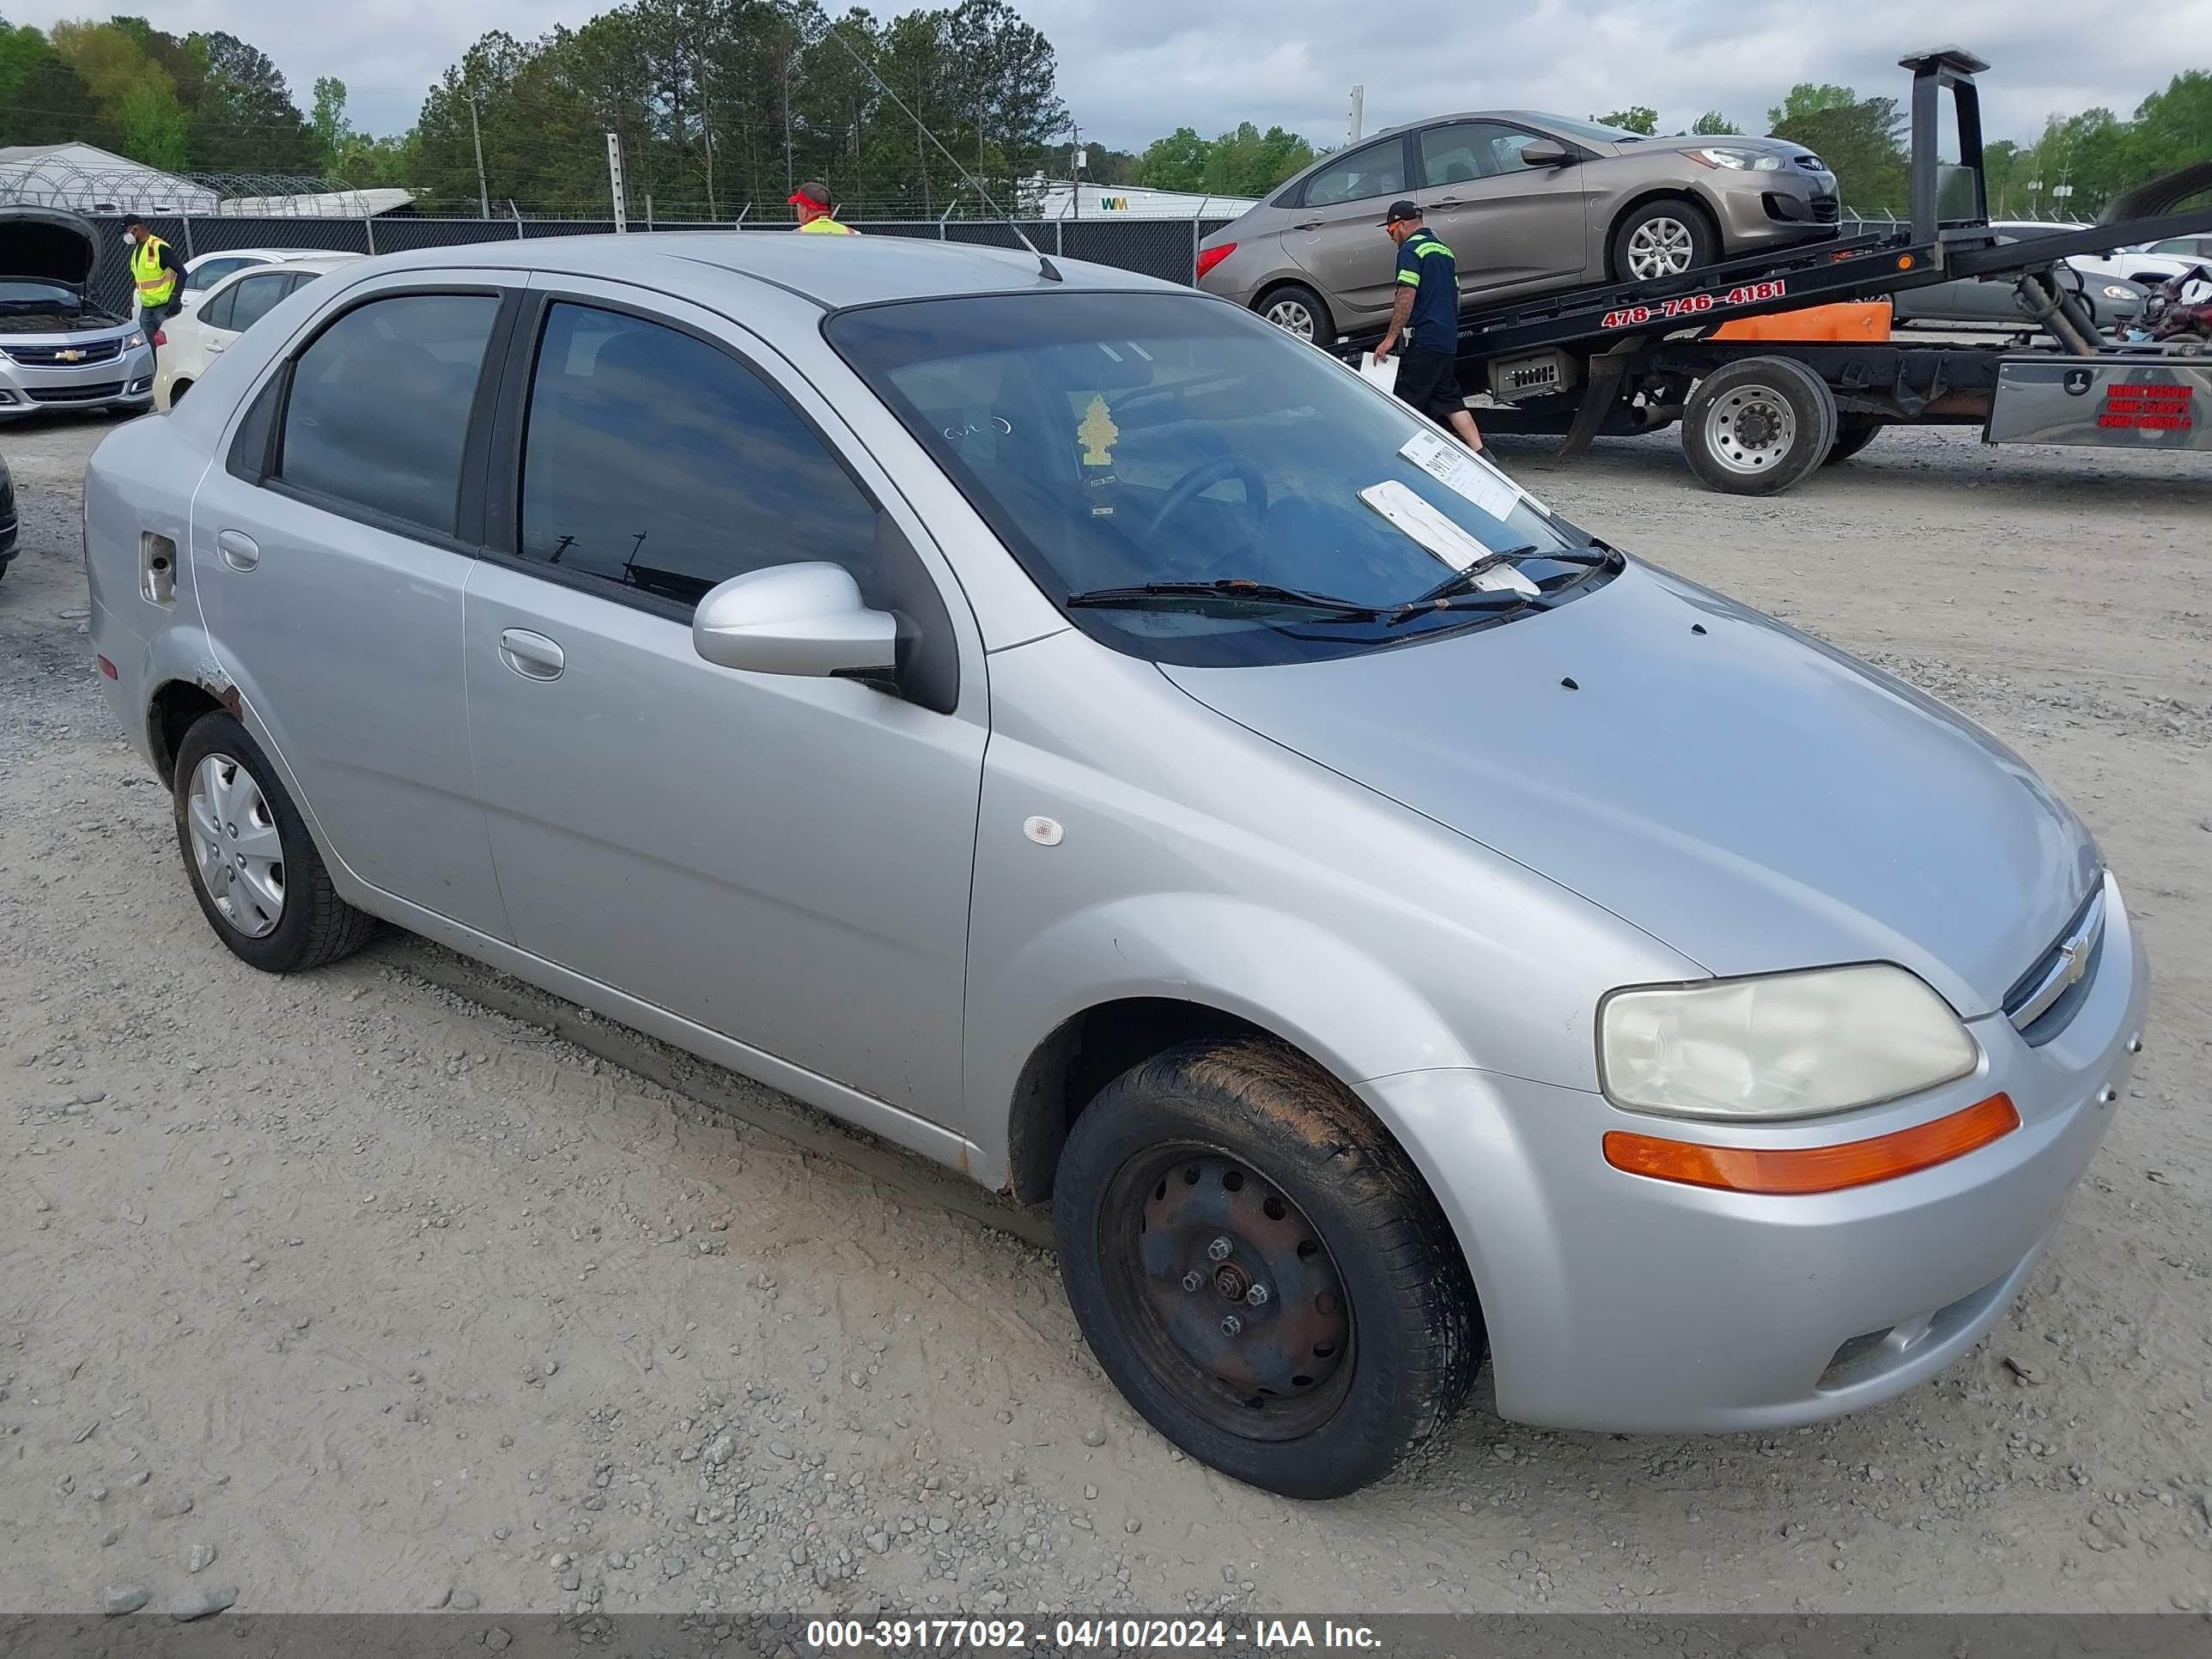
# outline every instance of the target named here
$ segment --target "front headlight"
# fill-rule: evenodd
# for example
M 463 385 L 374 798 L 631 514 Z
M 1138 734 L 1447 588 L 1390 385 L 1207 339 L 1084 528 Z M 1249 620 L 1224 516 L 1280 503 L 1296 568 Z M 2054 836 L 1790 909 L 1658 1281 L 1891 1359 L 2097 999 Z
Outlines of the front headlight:
M 1722 1119 L 1782 1119 L 1840 1111 L 1917 1092 L 1968 1074 L 1978 1061 L 1978 1048 L 1953 1010 L 1921 980 L 1894 964 L 1868 964 L 1686 986 L 1623 989 L 1606 997 L 1600 1014 L 1600 1074 L 1602 1091 L 1614 1103 L 1631 1109 L 1678 1116 Z
M 1686 150 L 1683 153 L 1692 160 L 1713 167 L 1734 170 L 1779 171 L 1784 164 L 1781 156 L 1765 151 L 1721 147 L 1709 147 Z
M 143 332 L 134 331 L 125 341 L 122 349 L 126 351 L 140 348 L 145 344 L 145 337 Z
M 2118 301 L 2125 301 L 2134 297 L 2134 290 L 2129 288 L 2113 284 L 2108 284 L 2103 288 L 2104 298 Z

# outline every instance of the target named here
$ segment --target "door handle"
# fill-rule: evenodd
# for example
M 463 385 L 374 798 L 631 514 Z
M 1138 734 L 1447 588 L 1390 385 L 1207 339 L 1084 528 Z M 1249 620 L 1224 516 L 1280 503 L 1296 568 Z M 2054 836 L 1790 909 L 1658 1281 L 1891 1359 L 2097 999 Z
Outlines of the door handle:
M 252 538 L 241 532 L 225 529 L 217 535 L 216 543 L 218 552 L 224 563 L 235 571 L 249 572 L 257 567 L 261 551 Z
M 1322 228 L 1323 222 L 1318 218 L 1296 223 L 1291 228 L 1304 232 L 1316 230 Z
M 1431 204 L 1437 208 L 1449 209 L 1461 207 L 1466 204 L 1457 198 L 1445 198 Z
M 565 656 L 559 644 L 549 638 L 526 629 L 507 629 L 500 635 L 500 657 L 512 671 L 526 678 L 548 682 L 559 677 L 565 667 Z
M 205 350 L 210 355 L 219 354 L 226 349 L 226 342 L 217 339 L 210 339 L 205 344 Z

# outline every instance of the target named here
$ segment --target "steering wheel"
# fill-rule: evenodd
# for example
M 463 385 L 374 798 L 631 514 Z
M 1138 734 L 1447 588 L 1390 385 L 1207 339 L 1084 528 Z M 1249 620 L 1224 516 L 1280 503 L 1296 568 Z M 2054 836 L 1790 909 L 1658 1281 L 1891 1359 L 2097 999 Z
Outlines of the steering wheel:
M 1268 494 L 1265 477 L 1251 462 L 1238 455 L 1215 456 L 1192 467 L 1172 486 L 1142 535 L 1147 544 L 1155 539 L 1166 524 L 1207 489 L 1227 479 L 1235 478 L 1243 484 L 1245 509 L 1251 524 L 1249 539 L 1256 540 L 1267 507 Z

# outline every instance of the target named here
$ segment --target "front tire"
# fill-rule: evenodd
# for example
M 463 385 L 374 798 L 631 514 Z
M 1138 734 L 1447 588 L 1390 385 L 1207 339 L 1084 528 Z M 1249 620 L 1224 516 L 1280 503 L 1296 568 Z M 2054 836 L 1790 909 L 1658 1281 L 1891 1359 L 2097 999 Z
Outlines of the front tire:
M 1106 1374 L 1156 1429 L 1192 1456 L 1246 1483 L 1293 1498 L 1341 1497 L 1386 1474 L 1462 1402 L 1483 1351 L 1473 1291 L 1441 1211 L 1402 1153 L 1334 1081 L 1275 1042 L 1252 1039 L 1188 1044 L 1139 1065 L 1107 1086 L 1077 1120 L 1058 1166 L 1054 1216 L 1063 1280 L 1079 1322 Z
M 212 710 L 191 726 L 177 750 L 173 793 L 177 833 L 194 894 L 216 936 L 241 960 L 264 972 L 289 974 L 325 965 L 358 950 L 374 933 L 374 921 L 340 898 L 299 813 L 253 738 L 234 715 Z
M 1680 274 L 1715 263 L 1721 254 L 1720 239 L 1713 221 L 1702 207 L 1685 198 L 1668 198 L 1648 203 L 1628 214 L 1615 228 L 1609 247 L 1613 279 L 1621 282 L 1643 281 Z
M 1264 319 L 1310 343 L 1325 345 L 1334 337 L 1334 320 L 1328 304 L 1316 292 L 1302 285 L 1291 283 L 1271 290 L 1255 307 Z
M 1761 496 L 1786 489 L 1823 464 L 1837 441 L 1838 416 L 1833 395 L 1820 377 L 1794 358 L 1754 356 L 1726 364 L 1699 381 L 1685 407 L 1681 442 L 1692 469 L 1708 487 L 1724 493 Z

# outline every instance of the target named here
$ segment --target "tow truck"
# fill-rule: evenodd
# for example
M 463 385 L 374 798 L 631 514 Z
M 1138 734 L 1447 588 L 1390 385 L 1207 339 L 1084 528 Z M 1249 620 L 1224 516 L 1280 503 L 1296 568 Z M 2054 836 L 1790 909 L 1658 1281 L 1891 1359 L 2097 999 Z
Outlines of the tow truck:
M 1984 441 L 2212 452 L 2212 353 L 2201 344 L 2117 346 L 2103 340 L 2069 258 L 2212 228 L 2212 202 L 2168 211 L 2212 187 L 2212 164 L 2198 163 L 2128 193 L 2107 222 L 2021 242 L 2001 242 L 1989 226 L 1978 86 L 1987 63 L 1954 46 L 1901 58 L 1911 75 L 1910 220 L 1892 231 L 1826 240 L 1656 279 L 1581 287 L 1533 300 L 1462 311 L 1457 369 L 1462 391 L 1502 404 L 1480 411 L 1486 431 L 1559 434 L 1559 458 L 1580 456 L 1597 436 L 1654 433 L 1678 424 L 1690 467 L 1708 487 L 1729 494 L 1773 495 L 1863 448 L 1889 424 L 1979 425 Z M 2013 283 L 2024 326 L 2048 337 L 2049 344 L 1745 337 L 1728 324 L 1969 277 Z M 1352 360 L 1379 339 L 1380 329 L 1339 335 L 1330 349 Z M 1956 164 L 1941 160 L 1941 118 L 1946 98 L 1955 114 Z

